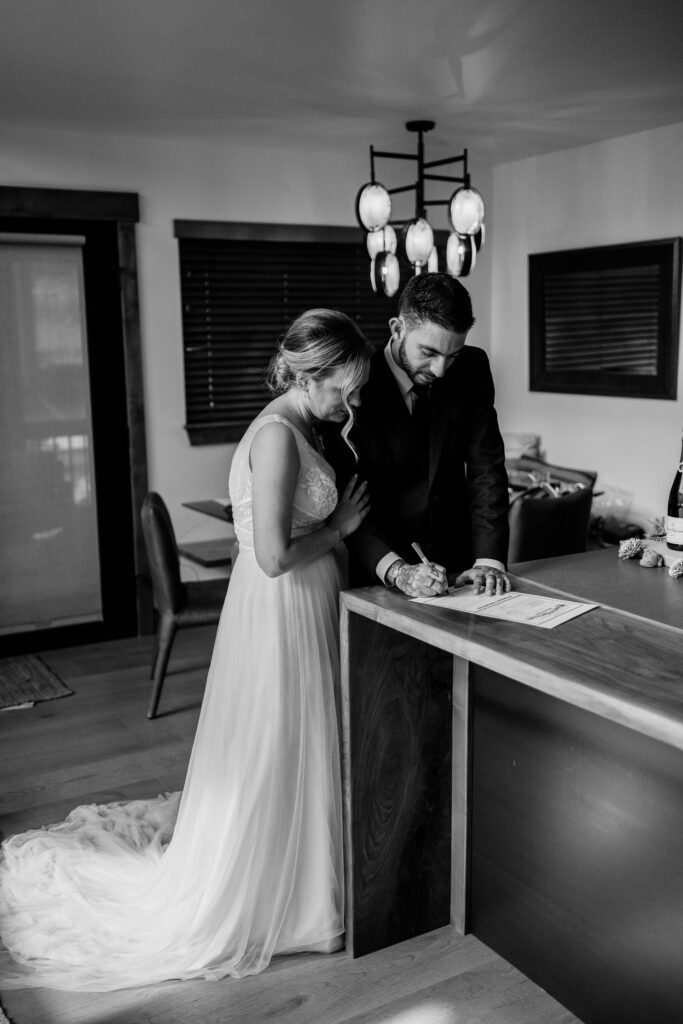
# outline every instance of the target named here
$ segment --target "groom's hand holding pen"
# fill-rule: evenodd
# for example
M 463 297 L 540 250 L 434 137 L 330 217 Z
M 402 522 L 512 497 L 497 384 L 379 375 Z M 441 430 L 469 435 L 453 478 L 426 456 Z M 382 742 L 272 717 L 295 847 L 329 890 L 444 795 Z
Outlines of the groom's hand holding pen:
M 413 541 L 412 546 L 419 558 L 422 565 L 410 567 L 413 572 L 413 578 L 412 582 L 415 589 L 415 596 L 423 596 L 432 597 L 441 595 L 447 591 L 448 585 L 445 568 L 429 560 L 424 553 L 419 543 Z
M 445 568 L 427 559 L 419 544 L 415 543 L 411 544 L 420 559 L 420 563 L 416 565 L 408 564 L 399 558 L 390 568 L 386 578 L 395 586 L 410 598 L 421 597 L 427 597 L 431 598 L 439 596 L 447 591 L 448 585 Z

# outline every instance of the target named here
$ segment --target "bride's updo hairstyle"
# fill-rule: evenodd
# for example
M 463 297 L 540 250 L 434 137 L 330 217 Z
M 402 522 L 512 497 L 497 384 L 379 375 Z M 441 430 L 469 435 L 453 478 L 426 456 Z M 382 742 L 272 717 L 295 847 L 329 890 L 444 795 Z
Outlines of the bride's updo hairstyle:
M 342 312 L 317 307 L 301 314 L 291 325 L 279 343 L 277 350 L 270 363 L 267 381 L 270 391 L 280 395 L 296 385 L 306 391 L 310 380 L 322 380 L 340 368 L 344 369 L 341 397 L 348 413 L 348 418 L 341 432 L 344 439 L 355 454 L 355 450 L 347 437 L 354 423 L 354 411 L 347 398 L 359 385 L 370 359 L 371 348 L 355 321 Z

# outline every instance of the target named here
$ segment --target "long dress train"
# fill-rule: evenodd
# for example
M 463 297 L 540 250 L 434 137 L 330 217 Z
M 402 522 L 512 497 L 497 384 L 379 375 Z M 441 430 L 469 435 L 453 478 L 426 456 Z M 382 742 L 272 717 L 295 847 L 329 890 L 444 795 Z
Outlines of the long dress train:
M 256 431 L 266 422 L 283 422 L 295 435 L 301 463 L 293 512 L 293 535 L 316 529 L 331 513 L 337 501 L 333 470 L 293 425 L 278 415 L 256 418 L 239 445 L 231 465 L 230 486 L 239 550 L 219 626 L 184 791 L 147 800 L 76 808 L 64 822 L 10 838 L 4 845 L 0 872 L 0 930 L 5 948 L 0 959 L 0 988 L 40 985 L 65 989 L 101 991 L 180 978 L 239 976 L 262 971 L 274 954 L 338 948 L 343 930 L 343 880 L 340 771 L 337 712 L 338 658 L 338 595 L 343 580 L 333 552 L 272 580 L 256 564 L 253 541 L 249 450 Z

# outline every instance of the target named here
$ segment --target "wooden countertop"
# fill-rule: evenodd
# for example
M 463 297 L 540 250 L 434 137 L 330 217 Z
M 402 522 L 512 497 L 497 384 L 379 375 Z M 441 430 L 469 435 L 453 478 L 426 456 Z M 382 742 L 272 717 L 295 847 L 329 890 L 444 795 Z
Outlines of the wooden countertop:
M 655 623 L 683 631 L 683 578 L 672 581 L 667 568 L 642 568 L 638 559 L 620 559 L 614 547 L 585 553 L 521 563 L 511 567 L 511 572 L 527 581 L 537 584 L 542 592 L 552 591 L 567 596 L 576 596 Z
M 683 580 L 673 581 L 665 569 L 642 569 L 636 560 L 624 564 L 613 548 L 521 564 L 512 568 L 516 589 L 533 594 L 556 590 L 580 600 L 598 601 L 602 606 L 550 630 L 441 609 L 435 604 L 416 604 L 379 586 L 342 592 L 342 608 L 362 615 L 574 705 L 683 750 L 683 629 L 671 623 L 683 621 Z M 664 621 L 656 621 L 663 608 L 667 611 Z M 651 598 L 643 600 L 645 590 Z

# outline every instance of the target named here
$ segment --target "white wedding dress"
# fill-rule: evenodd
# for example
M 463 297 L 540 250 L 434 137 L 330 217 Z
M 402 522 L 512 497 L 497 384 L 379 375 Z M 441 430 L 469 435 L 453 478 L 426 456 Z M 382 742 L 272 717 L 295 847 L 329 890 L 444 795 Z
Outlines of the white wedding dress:
M 0 930 L 5 947 L 0 962 L 0 988 L 35 986 L 101 991 L 174 979 L 235 977 L 262 971 L 273 955 L 305 950 L 329 951 L 340 946 L 343 929 L 343 880 L 340 763 L 337 715 L 339 565 L 332 552 L 279 577 L 269 579 L 256 563 L 253 540 L 249 451 L 254 434 L 265 423 L 278 421 L 294 432 L 301 462 L 293 513 L 293 536 L 316 529 L 333 512 L 337 499 L 333 470 L 293 425 L 278 415 L 265 415 L 252 422 L 234 456 L 229 480 L 239 549 L 223 609 L 184 791 L 147 800 L 76 808 L 64 822 L 8 839 L 0 871 Z

